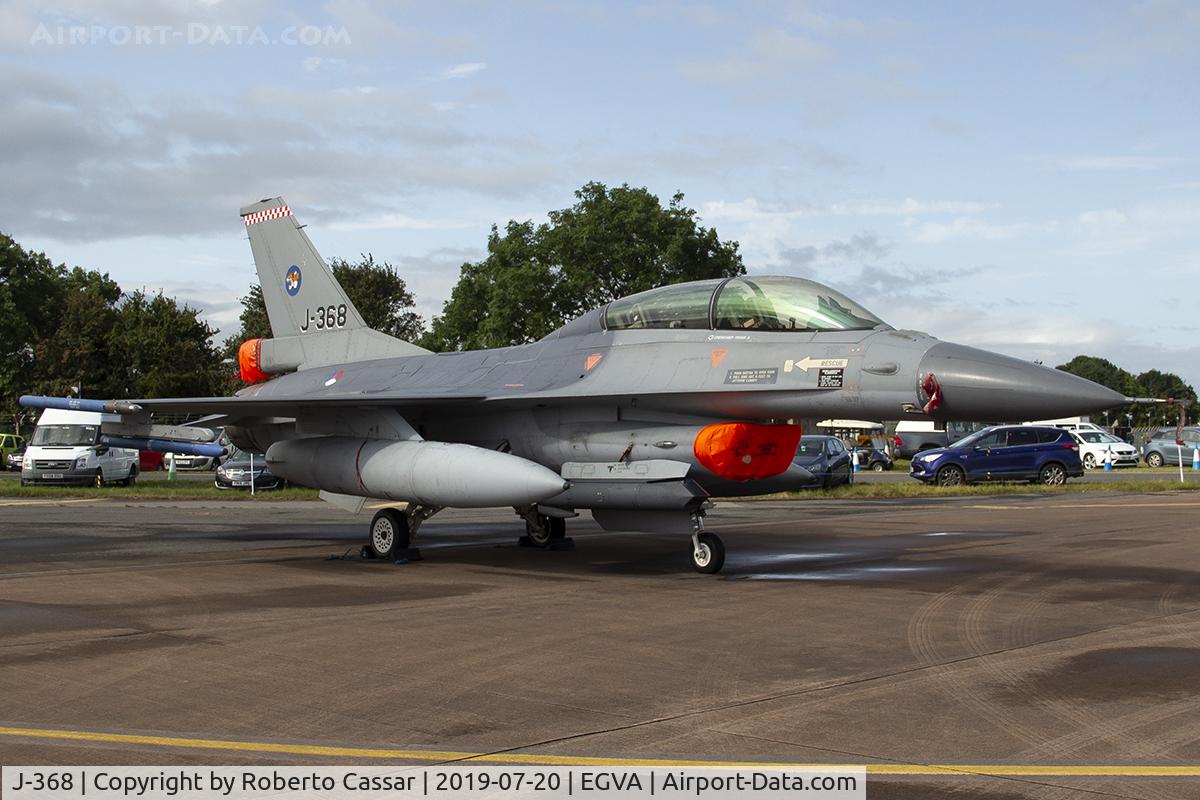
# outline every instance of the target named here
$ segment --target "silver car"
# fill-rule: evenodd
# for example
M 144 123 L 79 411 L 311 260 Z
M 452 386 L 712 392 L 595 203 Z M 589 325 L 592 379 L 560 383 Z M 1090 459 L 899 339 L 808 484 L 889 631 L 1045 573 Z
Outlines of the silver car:
M 1189 465 L 1193 462 L 1195 450 L 1200 449 L 1200 427 L 1185 427 L 1179 435 L 1183 442 L 1182 449 L 1176 444 L 1177 427 L 1159 428 L 1143 447 L 1143 457 L 1146 464 L 1151 467 L 1159 467 L 1165 465 L 1179 465 L 1181 456 L 1185 465 Z

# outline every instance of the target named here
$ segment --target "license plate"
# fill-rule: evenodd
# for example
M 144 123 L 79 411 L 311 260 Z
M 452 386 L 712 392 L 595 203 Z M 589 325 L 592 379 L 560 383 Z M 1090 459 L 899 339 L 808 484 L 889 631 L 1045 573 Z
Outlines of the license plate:
M 45 479 L 61 479 L 65 476 L 61 473 L 43 473 L 41 477 Z
M 249 487 L 252 483 L 249 481 L 240 481 L 234 480 L 236 481 L 232 481 L 232 485 L 236 487 Z

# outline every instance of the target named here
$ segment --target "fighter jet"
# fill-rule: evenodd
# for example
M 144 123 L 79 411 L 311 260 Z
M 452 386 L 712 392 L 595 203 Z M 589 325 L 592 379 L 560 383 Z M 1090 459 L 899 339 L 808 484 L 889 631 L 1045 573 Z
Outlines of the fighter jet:
M 383 559 L 416 558 L 413 540 L 422 522 L 445 507 L 511 507 L 526 521 L 522 545 L 552 549 L 567 547 L 566 522 L 585 509 L 606 530 L 675 533 L 690 537 L 690 564 L 701 573 L 717 573 L 726 559 L 723 541 L 703 526 L 713 498 L 754 495 L 802 486 L 813 478 L 793 461 L 801 432 L 823 418 L 1020 421 L 1086 413 L 1124 404 L 1128 398 L 1097 384 L 1041 365 L 895 328 L 835 289 L 792 276 L 750 276 L 669 285 L 616 300 L 577 318 L 535 343 L 478 351 L 434 353 L 368 328 L 284 200 L 272 197 L 241 209 L 272 329 L 272 338 L 245 342 L 238 353 L 241 376 L 254 385 L 232 396 L 107 401 L 23 396 L 22 404 L 36 408 L 69 407 L 121 415 L 103 426 L 104 440 L 114 445 L 213 454 L 217 426 L 241 449 L 263 452 L 272 472 L 294 483 L 320 489 L 322 498 L 356 512 L 372 500 L 381 507 L 369 525 L 364 554 Z M 155 425 L 153 414 L 208 415 L 192 426 Z

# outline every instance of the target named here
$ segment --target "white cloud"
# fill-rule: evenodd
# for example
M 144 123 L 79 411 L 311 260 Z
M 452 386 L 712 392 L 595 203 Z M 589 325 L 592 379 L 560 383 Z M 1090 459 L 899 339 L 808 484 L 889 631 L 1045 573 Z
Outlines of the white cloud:
M 924 243 L 940 243 L 957 239 L 971 239 L 987 241 L 997 241 L 1031 234 L 1051 233 L 1059 229 L 1058 223 L 1054 221 L 1039 223 L 1020 222 L 1003 224 L 992 223 L 975 217 L 960 216 L 949 222 L 925 222 L 913 225 L 912 241 Z
M 873 216 L 910 216 L 944 214 L 977 214 L 994 207 L 998 204 L 990 204 L 974 201 L 920 201 L 910 197 L 898 202 L 892 201 L 853 201 L 834 203 L 829 206 L 829 211 L 834 214 Z
M 471 62 L 458 64 L 447 68 L 441 72 L 440 77 L 444 79 L 459 79 L 468 77 L 486 69 L 487 64 L 480 62 Z
M 466 229 L 478 227 L 478 222 L 470 222 L 434 219 L 422 219 L 399 213 L 388 213 L 356 219 L 348 219 L 325 226 L 332 230 L 343 231 L 389 229 L 400 230 L 439 230 Z
M 1139 155 L 1095 155 L 1038 159 L 1053 168 L 1068 171 L 1149 171 L 1162 169 L 1183 163 L 1185 159 L 1174 157 Z

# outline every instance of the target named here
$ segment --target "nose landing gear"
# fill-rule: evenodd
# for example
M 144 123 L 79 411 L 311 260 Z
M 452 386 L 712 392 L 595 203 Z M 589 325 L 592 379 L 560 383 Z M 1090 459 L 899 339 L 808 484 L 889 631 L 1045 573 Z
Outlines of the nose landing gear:
M 720 537 L 710 532 L 696 532 L 692 534 L 691 561 L 692 567 L 698 572 L 706 574 L 715 574 L 722 569 L 725 559 L 725 547 Z

